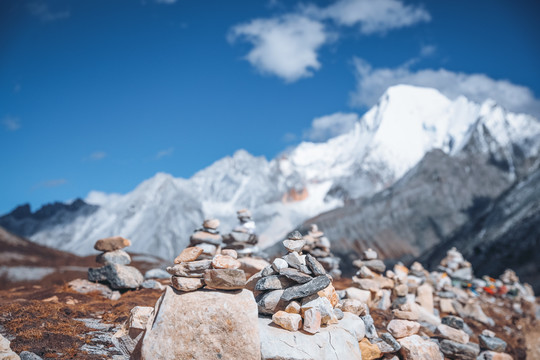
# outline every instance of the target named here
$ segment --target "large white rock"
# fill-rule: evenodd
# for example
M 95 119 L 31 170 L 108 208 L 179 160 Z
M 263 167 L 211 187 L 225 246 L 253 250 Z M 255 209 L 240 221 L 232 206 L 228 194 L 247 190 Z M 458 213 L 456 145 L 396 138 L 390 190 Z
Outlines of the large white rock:
M 338 324 L 322 327 L 318 333 L 312 335 L 298 331 L 296 332 L 290 332 L 275 326 L 269 318 L 259 318 L 259 328 L 261 343 L 261 360 L 310 360 L 314 359 L 337 360 L 362 360 L 360 349 L 358 344 L 359 336 L 362 336 L 362 326 L 358 323 L 363 321 L 351 314 L 346 314 L 347 321 L 342 321 Z
M 155 317 L 149 321 L 142 342 L 141 354 L 143 359 L 151 360 L 180 359 L 214 359 L 233 360 L 237 359 L 260 360 L 260 344 L 258 326 L 258 315 L 257 306 L 251 292 L 247 290 L 231 291 L 212 291 L 202 290 L 186 293 L 177 292 L 169 286 L 156 304 L 154 312 Z
M 131 356 L 136 359 L 140 357 L 140 351 L 135 351 L 138 344 L 144 335 L 143 332 L 145 330 L 149 320 L 153 318 L 153 307 L 137 306 L 131 309 L 129 318 L 123 325 L 111 338 L 111 340 L 115 345 L 123 354 L 127 359 Z
M 5 338 L 0 334 L 0 359 L 7 360 L 19 360 L 20 358 L 16 353 L 11 350 L 10 346 L 10 342 L 9 340 Z

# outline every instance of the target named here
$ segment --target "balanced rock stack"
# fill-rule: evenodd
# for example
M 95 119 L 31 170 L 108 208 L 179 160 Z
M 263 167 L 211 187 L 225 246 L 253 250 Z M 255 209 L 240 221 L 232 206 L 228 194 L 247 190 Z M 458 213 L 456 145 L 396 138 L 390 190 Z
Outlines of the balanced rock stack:
M 447 273 L 453 280 L 458 281 L 471 281 L 473 278 L 472 266 L 470 262 L 466 261 L 461 253 L 454 247 L 447 251 L 447 256 L 440 261 L 439 270 Z
M 203 248 L 197 246 L 184 249 L 181 253 L 174 261 L 175 265 L 166 269 L 171 275 L 171 282 L 173 287 L 177 290 L 184 292 L 190 292 L 204 287 L 212 289 L 227 290 L 235 290 L 244 288 L 246 281 L 246 277 L 244 271 L 239 269 L 240 263 L 237 259 L 236 251 L 232 250 L 223 250 L 211 259 L 207 259 L 203 258 L 204 252 Z
M 303 237 L 306 242 L 303 248 L 303 252 L 308 253 L 315 257 L 324 267 L 327 272 L 335 279 L 339 279 L 341 277 L 341 273 L 339 266 L 340 259 L 332 254 L 330 250 L 331 245 L 329 239 L 325 236 L 323 232 L 319 230 L 317 224 L 311 224 L 308 233 Z
M 256 227 L 254 221 L 252 220 L 250 211 L 246 209 L 237 210 L 237 216 L 239 223 L 232 231 L 231 233 L 223 236 L 224 248 L 236 250 L 239 258 L 250 256 L 258 255 L 259 251 L 259 247 L 257 245 L 258 241 L 258 237 L 255 232 Z
M 306 242 L 300 233 L 296 231 L 289 235 L 283 244 L 289 253 L 281 258 L 276 258 L 273 263 L 251 278 L 246 286 L 254 291 L 260 314 L 271 315 L 273 322 L 281 327 L 290 331 L 296 331 L 302 328 L 306 333 L 314 334 L 320 331 L 321 325 L 333 324 L 343 317 L 342 311 L 334 308 L 340 300 L 332 284 L 331 278 L 326 272 L 323 266 L 310 254 L 304 255 L 300 253 Z
M 97 268 L 89 268 L 88 273 L 88 280 L 94 282 L 102 282 L 106 283 L 113 289 L 135 289 L 140 287 L 144 280 L 143 276 L 137 268 L 128 265 L 132 262 L 128 253 L 122 250 L 132 244 L 129 240 L 119 236 L 115 236 L 98 240 L 95 244 L 94 248 L 103 252 L 96 257 L 96 261 L 104 266 Z
M 366 301 L 370 306 L 385 310 L 391 306 L 391 297 L 394 286 L 394 281 L 390 278 L 383 276 L 386 267 L 383 261 L 379 259 L 377 252 L 370 248 L 363 252 L 362 259 L 353 261 L 353 265 L 359 269 L 353 279 L 353 283 L 364 292 L 369 291 L 370 294 L 366 293 L 366 297 L 368 297 L 368 301 Z
M 190 246 L 196 246 L 203 250 L 200 256 L 201 259 L 212 259 L 219 251 L 222 245 L 222 237 L 219 232 L 218 228 L 221 222 L 217 219 L 206 219 L 203 223 L 202 228 L 197 229 L 190 237 Z

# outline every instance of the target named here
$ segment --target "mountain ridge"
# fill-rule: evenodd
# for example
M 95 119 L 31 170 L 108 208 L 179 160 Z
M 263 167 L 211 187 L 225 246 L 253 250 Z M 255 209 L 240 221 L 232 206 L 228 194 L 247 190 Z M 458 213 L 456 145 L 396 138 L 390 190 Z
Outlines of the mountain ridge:
M 243 149 L 221 159 L 187 179 L 177 178 L 165 173 L 159 173 L 141 183 L 132 191 L 123 195 L 91 192 L 86 199 L 90 204 L 63 216 L 53 212 L 38 224 L 22 221 L 11 213 L 0 217 L 0 225 L 10 229 L 27 229 L 24 235 L 39 243 L 80 254 L 91 254 L 93 242 L 98 238 L 121 234 L 132 239 L 134 251 L 153 253 L 167 259 L 186 246 L 190 232 L 200 225 L 204 217 L 219 217 L 222 221 L 222 231 L 228 232 L 235 223 L 235 210 L 246 207 L 251 209 L 257 222 L 262 246 L 269 246 L 306 219 L 343 206 L 352 199 L 367 198 L 394 184 L 419 162 L 429 150 L 439 148 L 450 156 L 458 158 L 483 157 L 483 161 L 497 163 L 502 173 L 512 180 L 524 173 L 532 160 L 537 158 L 540 150 L 540 123 L 530 115 L 509 113 L 491 101 L 476 104 L 462 97 L 451 101 L 435 89 L 399 85 L 388 89 L 375 106 L 366 112 L 350 131 L 321 143 L 302 142 L 296 148 L 271 160 L 253 156 Z

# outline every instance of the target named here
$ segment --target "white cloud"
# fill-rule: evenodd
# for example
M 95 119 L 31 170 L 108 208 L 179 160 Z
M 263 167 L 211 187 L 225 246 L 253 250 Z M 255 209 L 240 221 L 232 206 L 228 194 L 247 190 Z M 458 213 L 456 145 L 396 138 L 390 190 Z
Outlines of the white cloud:
M 103 151 L 96 151 L 91 154 L 90 153 L 89 159 L 92 160 L 100 160 L 106 157 L 107 155 L 107 153 Z
M 355 113 L 344 113 L 338 112 L 333 114 L 316 118 L 312 122 L 311 128 L 305 131 L 303 135 L 306 139 L 313 141 L 324 141 L 330 138 L 340 135 L 349 131 L 353 128 L 355 123 L 359 120 L 359 116 Z
M 420 6 L 404 5 L 401 0 L 339 0 L 326 7 L 319 7 L 313 4 L 302 5 L 295 12 L 275 17 L 264 19 L 255 19 L 247 23 L 237 25 L 232 28 L 228 36 L 229 41 L 233 42 L 238 39 L 251 43 L 253 47 L 245 58 L 262 73 L 275 75 L 282 78 L 287 82 L 293 82 L 303 78 L 312 76 L 315 71 L 321 69 L 321 64 L 318 58 L 318 50 L 324 45 L 336 39 L 338 34 L 328 29 L 329 21 L 341 26 L 360 26 L 360 32 L 366 35 L 377 33 L 384 33 L 390 30 L 410 26 L 420 22 L 426 22 L 431 20 L 430 14 Z
M 157 2 L 155 3 L 169 4 L 173 4 L 177 2 L 177 0 L 154 0 Z
M 324 19 L 331 19 L 339 25 L 344 26 L 350 26 L 359 25 L 361 33 L 365 34 L 382 33 L 395 29 L 411 26 L 420 22 L 429 22 L 431 18 L 430 14 L 422 7 L 410 5 L 404 5 L 402 1 L 398 0 L 339 0 L 325 8 L 320 8 L 314 5 L 308 5 L 303 8 L 304 13 L 317 18 Z
M 156 155 L 156 159 L 158 159 L 163 158 L 163 157 L 172 155 L 174 151 L 174 148 L 170 147 L 170 148 L 159 151 Z
M 19 118 L 8 115 L 7 117 L 6 115 L 2 121 L 2 123 L 6 129 L 6 130 L 11 131 L 15 131 L 21 128 L 21 122 Z
M 52 11 L 46 3 L 42 2 L 36 2 L 32 3 L 28 3 L 27 7 L 31 14 L 37 17 L 44 22 L 50 22 L 62 19 L 69 18 L 71 14 L 70 15 L 70 11 L 55 11 L 57 12 Z
M 285 15 L 280 17 L 265 19 L 255 19 L 248 23 L 238 25 L 231 29 L 229 36 L 230 42 L 241 39 L 251 43 L 254 47 L 246 56 L 247 60 L 262 73 L 276 75 L 288 82 L 293 82 L 301 78 L 312 76 L 314 70 L 318 70 L 322 66 L 318 60 L 317 51 L 321 46 L 332 39 L 332 35 L 326 31 L 324 26 L 321 22 L 298 15 Z
M 481 102 L 490 98 L 511 111 L 528 113 L 540 117 L 540 100 L 536 98 L 531 90 L 524 86 L 514 84 L 507 80 L 495 80 L 484 74 L 468 74 L 441 69 L 436 70 L 430 69 L 425 69 L 413 71 L 407 65 L 396 68 L 372 68 L 370 64 L 362 59 L 356 58 L 354 61 L 357 79 L 357 90 L 351 95 L 351 100 L 354 105 L 371 106 L 376 103 L 379 98 L 389 86 L 400 84 L 406 84 L 436 88 L 451 99 L 462 95 L 476 102 Z

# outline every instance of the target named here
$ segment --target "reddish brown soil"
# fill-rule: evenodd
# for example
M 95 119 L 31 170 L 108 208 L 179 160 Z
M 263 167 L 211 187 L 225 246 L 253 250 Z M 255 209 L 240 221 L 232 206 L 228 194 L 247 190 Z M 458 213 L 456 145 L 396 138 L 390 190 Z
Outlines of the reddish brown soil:
M 127 320 L 130 310 L 136 306 L 153 306 L 161 294 L 160 291 L 147 289 L 125 292 L 118 301 L 111 301 L 97 294 L 81 294 L 74 292 L 66 286 L 41 287 L 37 286 L 29 286 L 0 291 L 0 324 L 3 328 L 2 332 L 14 338 L 11 343 L 12 349 L 18 353 L 25 350 L 33 352 L 46 359 L 102 359 L 107 357 L 91 355 L 80 350 L 82 345 L 91 343 L 93 329 L 86 327 L 84 323 L 74 319 L 85 318 L 99 319 L 112 327 Z M 65 303 L 71 299 L 78 302 L 72 306 Z

